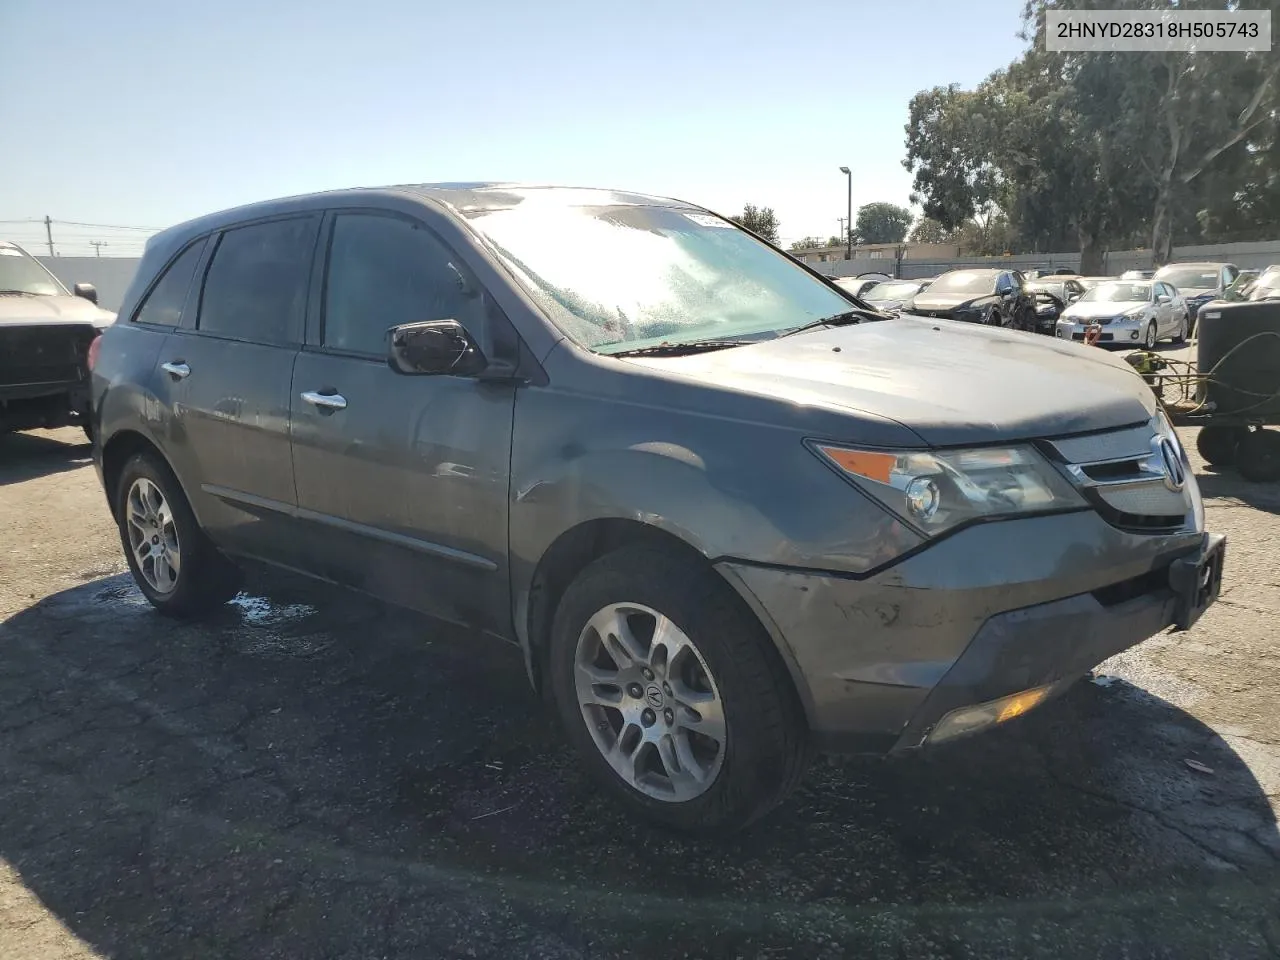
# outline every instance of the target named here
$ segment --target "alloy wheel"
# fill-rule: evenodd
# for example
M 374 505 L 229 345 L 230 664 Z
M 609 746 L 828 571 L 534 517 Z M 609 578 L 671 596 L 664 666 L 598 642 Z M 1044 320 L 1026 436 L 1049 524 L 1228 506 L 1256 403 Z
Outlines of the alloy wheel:
M 719 690 L 697 646 L 672 621 L 654 609 L 637 604 L 615 603 L 600 609 L 586 624 L 577 641 L 574 662 L 574 681 L 581 714 L 600 753 L 624 782 L 649 797 L 668 802 L 685 802 L 701 795 L 714 784 L 725 757 L 727 728 Z
M 131 550 L 138 570 L 149 586 L 159 594 L 170 594 L 176 588 L 181 565 L 181 549 L 172 510 L 158 486 L 146 477 L 138 477 L 130 487 L 126 502 L 126 526 Z
M 1156 328 L 1154 322 L 1148 322 L 1144 336 L 1144 347 L 1148 350 L 1153 349 L 1157 342 L 1157 337 Z

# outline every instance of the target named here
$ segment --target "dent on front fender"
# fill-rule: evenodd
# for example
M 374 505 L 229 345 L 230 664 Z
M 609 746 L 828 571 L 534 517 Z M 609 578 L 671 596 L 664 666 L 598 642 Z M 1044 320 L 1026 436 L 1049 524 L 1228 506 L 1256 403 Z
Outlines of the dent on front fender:
M 710 559 L 729 557 L 765 564 L 860 572 L 877 566 L 919 544 L 918 536 L 834 472 L 807 449 L 800 431 L 622 404 L 585 404 L 552 394 L 523 395 L 518 405 L 512 460 L 511 550 L 513 559 L 531 567 L 559 535 L 581 523 L 599 519 L 626 519 L 648 524 L 680 538 Z

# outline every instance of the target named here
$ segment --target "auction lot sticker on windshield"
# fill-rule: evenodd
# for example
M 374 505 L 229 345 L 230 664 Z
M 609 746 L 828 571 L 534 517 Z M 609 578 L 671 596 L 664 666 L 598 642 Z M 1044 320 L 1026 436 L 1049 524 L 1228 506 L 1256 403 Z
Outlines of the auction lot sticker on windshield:
M 717 217 L 705 214 L 689 213 L 683 215 L 688 219 L 699 225 L 706 227 L 725 228 L 732 229 L 732 224 L 725 221 Z
M 1230 10 L 1050 10 L 1046 12 L 1046 50 L 1050 52 L 1077 52 L 1100 51 L 1125 52 L 1198 51 L 1271 52 L 1271 10 Z

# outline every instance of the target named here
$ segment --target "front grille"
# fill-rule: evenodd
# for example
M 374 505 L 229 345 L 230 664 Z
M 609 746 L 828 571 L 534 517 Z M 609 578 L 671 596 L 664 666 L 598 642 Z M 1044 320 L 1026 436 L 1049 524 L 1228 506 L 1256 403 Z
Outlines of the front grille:
M 1192 509 L 1190 469 L 1174 432 L 1158 417 L 1144 426 L 1049 441 L 1045 444 L 1047 451 L 1064 469 L 1089 502 L 1106 521 L 1119 528 L 1144 533 L 1171 532 L 1183 528 Z
M 93 326 L 88 324 L 52 324 L 31 326 L 0 327 L 0 385 L 19 385 L 43 383 L 78 382 L 87 376 L 86 359 L 88 346 L 96 332 Z

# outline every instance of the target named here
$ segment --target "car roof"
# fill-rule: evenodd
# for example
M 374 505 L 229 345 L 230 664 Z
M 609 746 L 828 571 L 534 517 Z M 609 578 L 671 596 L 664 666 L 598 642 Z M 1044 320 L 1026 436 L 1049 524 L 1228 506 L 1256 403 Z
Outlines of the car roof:
M 493 181 L 467 181 L 394 185 L 330 190 L 290 196 L 247 204 L 210 213 L 172 226 L 154 235 L 151 239 L 163 242 L 188 237 L 240 221 L 267 217 L 315 207 L 318 200 L 347 203 L 375 197 L 398 196 L 416 197 L 438 203 L 465 218 L 482 211 L 509 209 L 524 201 L 531 191 L 563 191 L 567 200 L 576 199 L 580 205 L 662 206 L 698 210 L 704 209 L 687 201 L 606 188 L 584 188 L 546 184 Z
M 1177 267 L 1212 267 L 1235 266 L 1234 264 L 1226 261 L 1186 261 L 1169 263 L 1159 268 L 1158 272 Z

